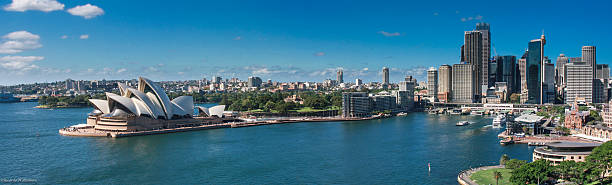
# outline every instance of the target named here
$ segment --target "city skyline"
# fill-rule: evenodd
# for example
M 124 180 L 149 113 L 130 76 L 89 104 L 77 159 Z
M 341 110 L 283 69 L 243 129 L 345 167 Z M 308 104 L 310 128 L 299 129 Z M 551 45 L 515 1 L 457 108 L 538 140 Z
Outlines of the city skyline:
M 539 11 L 524 9 L 523 2 L 504 3 L 505 9 L 488 10 L 475 3 L 467 5 L 452 1 L 449 6 L 437 7 L 435 2 L 420 4 L 408 4 L 397 2 L 398 6 L 359 2 L 294 2 L 290 4 L 274 2 L 197 2 L 192 6 L 168 4 L 157 2 L 73 2 L 45 0 L 47 6 L 27 6 L 28 0 L 1 1 L 0 17 L 6 17 L 7 23 L 0 26 L 2 50 L 0 54 L 1 75 L 0 85 L 59 81 L 69 78 L 77 80 L 132 79 L 145 74 L 154 80 L 190 80 L 216 76 L 245 79 L 255 76 L 276 81 L 322 81 L 326 79 L 335 79 L 338 68 L 343 68 L 344 81 L 353 82 L 357 77 L 365 82 L 380 82 L 383 66 L 389 67 L 390 82 L 397 83 L 409 74 L 423 82 L 428 67 L 459 63 L 464 31 L 473 30 L 477 22 L 488 22 L 491 26 L 491 54 L 520 56 L 526 48 L 525 43 L 545 32 L 547 39 L 545 55 L 552 59 L 562 53 L 569 57 L 579 57 L 582 46 L 593 45 L 599 48 L 597 63 L 608 64 L 612 56 L 607 52 L 611 42 L 606 32 L 608 26 L 601 23 L 612 18 L 604 9 L 609 2 L 577 3 L 528 2 L 545 8 Z M 30 44 L 16 50 L 7 46 L 13 41 Z M 140 5 L 137 15 L 123 3 Z M 570 14 L 556 10 L 571 7 L 574 11 Z M 577 22 L 588 27 L 571 26 Z

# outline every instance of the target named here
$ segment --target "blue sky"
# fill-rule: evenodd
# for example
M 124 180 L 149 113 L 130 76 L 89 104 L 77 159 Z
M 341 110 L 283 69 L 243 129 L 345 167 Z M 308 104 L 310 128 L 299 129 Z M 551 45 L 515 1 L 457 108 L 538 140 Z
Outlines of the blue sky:
M 606 1 L 592 1 L 588 3 L 577 1 L 457 1 L 231 1 L 178 1 L 132 0 L 128 1 L 108 0 L 40 0 L 37 5 L 34 0 L 0 0 L 0 37 L 0 85 L 37 82 L 48 82 L 67 79 L 131 79 L 141 75 L 157 80 L 183 80 L 209 78 L 214 75 L 244 79 L 253 75 L 276 81 L 321 81 L 328 78 L 334 79 L 336 68 L 344 68 L 345 82 L 360 78 L 366 81 L 381 81 L 380 71 L 383 66 L 391 67 L 391 81 L 400 81 L 406 74 L 415 75 L 422 81 L 427 67 L 458 63 L 464 31 L 472 30 L 477 22 L 484 21 L 491 24 L 492 42 L 499 55 L 522 55 L 530 40 L 538 38 L 544 30 L 547 40 L 544 53 L 554 61 L 561 52 L 572 57 L 579 57 L 582 45 L 597 45 L 597 63 L 608 63 L 612 59 L 610 30 L 612 23 L 611 3 Z M 8 44 L 17 42 L 24 45 L 16 46 Z

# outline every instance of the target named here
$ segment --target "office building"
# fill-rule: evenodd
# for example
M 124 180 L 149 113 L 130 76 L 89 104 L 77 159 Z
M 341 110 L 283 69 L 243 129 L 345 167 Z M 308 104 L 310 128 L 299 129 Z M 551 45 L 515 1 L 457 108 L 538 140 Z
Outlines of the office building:
M 544 96 L 543 94 L 543 99 L 542 103 L 554 103 L 556 96 L 555 89 L 555 85 L 554 87 L 555 81 L 554 76 L 555 74 L 554 65 L 547 57 L 544 66 L 544 70 L 543 87 L 542 85 Z
M 428 84 L 427 88 L 428 92 L 428 96 L 432 98 L 432 101 L 435 101 L 437 95 L 438 85 L 438 70 L 433 67 L 431 67 L 427 72 Z
M 583 98 L 588 103 L 593 103 L 593 71 L 592 73 L 593 68 L 585 62 L 572 62 L 565 65 L 566 70 L 565 72 L 567 77 L 566 81 L 565 100 L 565 104 L 571 104 L 578 98 Z
M 382 72 L 382 80 L 383 84 L 389 84 L 389 68 L 385 67 L 383 67 Z
M 437 97 L 440 102 L 445 102 L 445 103 L 450 101 L 452 89 L 452 67 L 449 65 L 444 64 L 439 67 L 438 73 L 438 93 Z
M 340 85 L 340 83 L 344 83 L 343 80 L 343 71 L 342 69 L 338 69 L 337 74 L 337 80 L 336 80 Z
M 597 64 L 596 77 L 598 79 L 604 79 L 608 80 L 610 75 L 610 70 L 608 64 Z
M 582 62 L 586 62 L 585 63 L 593 68 L 593 76 L 596 76 L 596 74 L 595 74 L 597 70 L 596 67 L 597 67 L 596 58 L 596 47 L 594 46 L 583 46 L 582 49 Z
M 480 68 L 481 74 L 480 73 L 481 77 L 482 78 L 480 86 L 488 88 L 488 87 L 493 85 L 495 83 L 490 83 L 488 82 L 489 74 L 488 64 L 489 64 L 491 56 L 490 52 L 491 48 L 491 37 L 490 26 L 488 23 L 480 22 L 482 23 L 477 23 L 476 27 L 476 31 L 477 31 L 481 32 L 482 38 L 482 45 L 481 50 L 482 48 L 481 55 L 482 53 L 481 66 L 481 70 Z
M 481 93 L 481 86 L 483 83 L 483 79 L 488 78 L 488 75 L 483 77 L 482 67 L 483 59 L 482 55 L 483 49 L 482 50 L 483 44 L 482 33 L 478 31 L 466 31 L 464 35 L 464 55 L 465 63 L 472 65 L 474 76 L 473 80 L 474 80 L 476 85 L 474 93 Z
M 222 79 L 222 78 L 218 76 L 214 76 L 212 79 L 212 83 L 214 84 L 221 83 Z
M 522 96 L 527 93 L 524 91 L 527 91 L 526 71 L 527 67 L 526 62 L 526 54 L 528 53 L 525 53 L 525 54 L 522 58 L 518 60 L 519 78 L 518 80 L 520 81 L 520 87 L 519 91 L 521 95 L 520 103 L 525 103 L 527 100 L 527 96 Z
M 563 92 L 559 90 L 559 89 L 563 87 L 565 83 L 565 64 L 569 63 L 569 58 L 564 55 L 565 54 L 560 54 L 557 58 L 556 62 L 555 73 L 555 81 L 557 85 L 558 89 L 558 91 Z
M 514 56 L 497 56 L 495 57 L 496 67 L 495 77 L 496 81 L 494 82 L 506 82 L 507 88 L 509 93 L 516 92 L 518 92 L 516 82 L 515 72 L 516 70 L 516 57 Z
M 451 94 L 452 98 L 452 102 L 459 103 L 473 103 L 475 99 L 476 89 L 477 84 L 475 79 L 477 75 L 474 71 L 474 65 L 466 63 L 461 64 L 454 64 L 452 67 L 452 92 Z
M 543 34 L 540 39 L 536 39 L 529 42 L 528 46 L 528 50 L 526 64 L 526 81 L 527 89 L 523 91 L 522 97 L 523 95 L 527 98 L 525 103 L 536 104 L 542 104 L 544 95 L 543 91 L 543 87 L 544 65 L 545 58 L 544 57 L 544 46 L 546 43 L 545 37 Z
M 355 81 L 355 85 L 357 86 L 361 86 L 363 84 L 361 79 L 357 78 Z

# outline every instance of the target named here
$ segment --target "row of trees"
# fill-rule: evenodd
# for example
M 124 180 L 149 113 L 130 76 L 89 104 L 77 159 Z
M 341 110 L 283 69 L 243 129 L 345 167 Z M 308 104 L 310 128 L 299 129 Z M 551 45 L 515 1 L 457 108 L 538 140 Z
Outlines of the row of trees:
M 545 160 L 539 160 L 529 163 L 523 160 L 509 159 L 507 155 L 503 155 L 500 160 L 500 164 L 505 165 L 507 169 L 513 170 L 512 175 L 509 180 L 514 184 L 539 184 L 542 182 L 554 179 L 561 179 L 581 184 L 597 182 L 604 184 L 608 183 L 612 183 L 612 179 L 605 176 L 606 170 L 612 169 L 612 141 L 608 141 L 600 146 L 595 148 L 590 155 L 586 157 L 585 162 L 565 161 L 556 166 L 552 166 L 550 162 Z
M 105 95 L 101 94 L 92 96 L 87 95 L 67 96 L 41 96 L 38 101 L 39 105 L 54 107 L 70 106 L 71 107 L 90 106 L 91 104 L 88 100 L 88 99 L 93 98 L 100 99 L 104 99 Z

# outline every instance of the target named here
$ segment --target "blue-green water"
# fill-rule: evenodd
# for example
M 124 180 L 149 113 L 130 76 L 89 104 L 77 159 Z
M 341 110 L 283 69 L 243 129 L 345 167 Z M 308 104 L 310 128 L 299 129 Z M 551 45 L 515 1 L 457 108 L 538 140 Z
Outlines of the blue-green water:
M 124 138 L 92 138 L 59 136 L 58 128 L 84 122 L 90 108 L 59 109 L 51 110 L 33 108 L 35 103 L 0 104 L 1 115 L 0 124 L 0 179 L 32 178 L 42 184 L 267 184 L 457 184 L 456 176 L 459 171 L 471 167 L 495 164 L 504 153 L 513 158 L 530 160 L 533 148 L 523 145 L 499 146 L 496 136 L 501 130 L 483 126 L 491 124 L 491 119 L 478 116 L 429 115 L 422 113 L 412 113 L 407 116 L 380 120 L 349 122 L 302 123 L 200 131 L 160 135 Z M 463 127 L 453 125 L 460 120 L 471 120 L 478 123 Z M 431 163 L 431 174 L 427 169 L 427 163 Z

